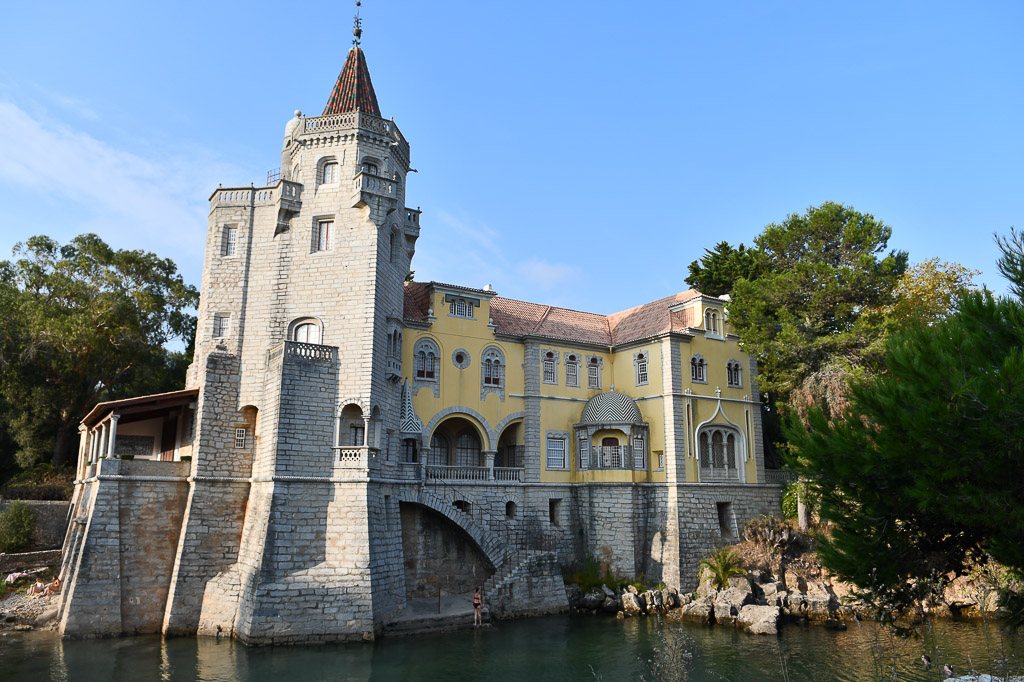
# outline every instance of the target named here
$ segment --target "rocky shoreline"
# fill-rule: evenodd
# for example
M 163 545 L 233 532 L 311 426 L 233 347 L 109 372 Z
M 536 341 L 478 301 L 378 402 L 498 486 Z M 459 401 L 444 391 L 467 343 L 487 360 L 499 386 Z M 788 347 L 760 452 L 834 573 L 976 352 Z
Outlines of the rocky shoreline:
M 811 579 L 793 572 L 786 572 L 779 581 L 768 570 L 755 570 L 746 574 L 730 576 L 727 587 L 715 588 L 707 574 L 702 573 L 700 585 L 694 593 L 681 593 L 673 588 L 641 591 L 631 585 L 613 591 L 606 585 L 585 592 L 576 584 L 566 586 L 571 611 L 578 614 L 606 613 L 619 619 L 655 615 L 690 623 L 739 627 L 752 634 L 777 634 L 781 625 L 788 623 L 819 624 L 831 629 L 845 630 L 848 622 L 872 619 L 870 607 L 853 598 L 854 588 L 846 583 Z M 945 587 L 942 600 L 919 605 L 918 615 L 958 619 L 980 617 L 999 612 L 994 592 L 978 588 L 976 584 L 959 578 Z M 905 620 L 915 620 L 911 613 Z

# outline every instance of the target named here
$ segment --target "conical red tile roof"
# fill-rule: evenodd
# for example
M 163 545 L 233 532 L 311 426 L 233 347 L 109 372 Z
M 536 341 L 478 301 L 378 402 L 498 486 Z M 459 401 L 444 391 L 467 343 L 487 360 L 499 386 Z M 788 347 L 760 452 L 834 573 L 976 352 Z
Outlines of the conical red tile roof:
M 324 110 L 323 115 L 337 114 L 359 110 L 380 117 L 381 113 L 373 87 L 363 51 L 357 46 L 353 46 L 350 50 Z

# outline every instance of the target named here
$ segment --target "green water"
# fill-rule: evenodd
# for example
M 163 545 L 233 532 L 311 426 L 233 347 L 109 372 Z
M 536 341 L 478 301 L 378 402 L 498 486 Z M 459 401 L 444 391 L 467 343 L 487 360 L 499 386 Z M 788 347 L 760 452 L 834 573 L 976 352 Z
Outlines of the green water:
M 499 623 L 481 630 L 416 637 L 385 639 L 374 644 L 250 648 L 225 640 L 147 637 L 65 642 L 52 633 L 8 633 L 0 638 L 0 680 L 146 681 L 151 680 L 268 680 L 294 682 L 309 680 L 530 680 L 712 680 L 878 680 L 878 654 L 885 656 L 890 680 L 893 663 L 899 680 L 940 680 L 941 662 L 952 662 L 956 671 L 1004 672 L 1007 662 L 1018 675 L 1024 668 L 1024 635 L 1003 633 L 994 625 L 939 623 L 925 630 L 924 637 L 893 641 L 870 625 L 853 625 L 845 632 L 832 632 L 819 627 L 787 626 L 779 637 L 753 636 L 732 629 L 661 623 L 656 619 L 618 620 L 597 617 L 553 617 Z M 926 673 L 918 658 L 926 650 L 939 665 Z M 651 671 L 651 659 L 661 665 L 663 676 Z

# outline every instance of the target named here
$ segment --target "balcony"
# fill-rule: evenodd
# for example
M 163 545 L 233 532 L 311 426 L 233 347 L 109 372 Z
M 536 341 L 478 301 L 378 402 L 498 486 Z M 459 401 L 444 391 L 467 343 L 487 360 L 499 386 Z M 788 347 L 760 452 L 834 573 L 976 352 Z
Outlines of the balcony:
M 436 481 L 474 481 L 487 482 L 491 480 L 491 471 L 490 467 L 468 466 L 426 465 L 426 478 L 427 482 Z
M 402 374 L 402 364 L 400 358 L 392 356 L 388 356 L 385 361 L 385 378 L 391 382 L 396 383 L 401 380 Z
M 333 448 L 335 467 L 343 469 L 365 469 L 377 462 L 379 452 L 378 448 L 363 446 L 342 446 Z

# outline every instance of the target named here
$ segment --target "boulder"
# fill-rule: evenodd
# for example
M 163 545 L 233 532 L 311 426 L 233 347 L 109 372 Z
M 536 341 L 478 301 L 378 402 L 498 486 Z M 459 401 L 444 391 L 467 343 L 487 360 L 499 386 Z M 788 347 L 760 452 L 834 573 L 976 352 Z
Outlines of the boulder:
M 676 608 L 680 605 L 678 591 L 673 588 L 666 588 L 661 591 L 662 597 L 662 602 L 666 610 L 670 610 Z
M 834 597 L 826 597 L 815 595 L 809 595 L 797 593 L 789 593 L 788 597 L 782 605 L 783 613 L 792 617 L 824 622 L 833 618 L 838 605 Z
M 689 604 L 694 600 L 694 596 L 692 593 L 680 594 L 676 593 L 677 601 L 677 607 L 681 607 L 685 606 Z
M 659 613 L 664 613 L 666 609 L 662 593 L 661 591 L 657 591 L 647 590 L 643 596 L 646 607 L 646 611 L 648 614 Z
M 566 597 L 569 605 L 575 608 L 580 608 L 582 605 L 584 594 L 582 589 L 578 584 L 572 583 L 565 586 Z
M 34 625 L 41 626 L 48 624 L 56 618 L 58 613 L 59 608 L 55 606 L 44 611 L 34 619 Z
M 637 596 L 630 592 L 626 592 L 621 596 L 622 607 L 622 611 L 626 617 L 631 617 L 641 615 L 643 612 Z
M 606 596 L 612 598 L 616 598 L 617 594 L 606 585 L 602 584 L 601 588 Z
M 616 613 L 622 609 L 621 601 L 615 598 L 610 597 L 606 597 L 601 605 L 601 611 L 608 613 Z
M 704 597 L 693 601 L 680 609 L 680 617 L 682 621 L 706 624 L 714 623 L 714 602 L 711 597 Z
M 754 634 L 767 634 L 774 635 L 778 634 L 778 621 L 781 610 L 776 606 L 759 605 L 749 604 L 742 607 L 736 621 L 745 628 L 747 632 Z
M 695 592 L 698 597 L 713 596 L 718 591 L 713 582 L 712 574 L 706 567 L 702 567 L 699 573 L 698 580 L 698 585 Z
M 634 595 L 636 595 L 639 593 L 637 589 L 634 585 L 630 584 L 625 587 L 624 590 Z
M 580 602 L 581 607 L 590 610 L 596 610 L 601 607 L 602 604 L 607 597 L 601 589 L 595 589 L 583 596 Z
M 730 588 L 719 593 L 714 602 L 714 613 L 716 622 L 724 624 L 734 624 L 742 607 L 748 604 L 752 604 L 754 600 L 751 592 L 743 590 L 739 588 Z

